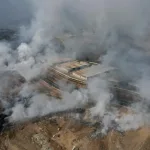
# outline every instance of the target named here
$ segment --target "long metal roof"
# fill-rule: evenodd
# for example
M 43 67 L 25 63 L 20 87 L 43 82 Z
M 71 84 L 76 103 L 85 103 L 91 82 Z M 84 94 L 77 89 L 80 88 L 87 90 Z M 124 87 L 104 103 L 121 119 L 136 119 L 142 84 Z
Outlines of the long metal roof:
M 85 78 L 85 79 L 90 77 L 98 75 L 104 73 L 108 71 L 115 70 L 115 68 L 101 64 L 94 63 L 83 61 L 73 60 L 71 61 L 61 62 L 55 65 L 55 68 L 63 72 L 64 73 L 70 73 L 74 76 L 78 77 L 79 78 Z
M 107 66 L 100 64 L 96 65 L 94 65 L 88 68 L 86 72 L 85 71 L 84 76 L 88 78 L 89 77 L 95 76 L 106 72 L 108 71 L 115 70 L 115 68 L 113 67 Z

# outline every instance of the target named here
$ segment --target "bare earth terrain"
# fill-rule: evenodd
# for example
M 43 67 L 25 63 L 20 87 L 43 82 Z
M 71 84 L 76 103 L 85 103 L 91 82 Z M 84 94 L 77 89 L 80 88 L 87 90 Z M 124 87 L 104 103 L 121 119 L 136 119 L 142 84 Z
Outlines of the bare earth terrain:
M 87 125 L 82 124 L 79 122 L 75 122 L 72 118 L 72 120 L 65 117 L 55 117 L 50 119 L 44 119 L 40 121 L 36 122 L 28 122 L 23 125 L 19 125 L 13 129 L 3 132 L 0 137 L 0 150 L 150 150 L 150 128 L 144 127 L 139 129 L 135 131 L 129 131 L 125 133 L 121 133 L 114 131 L 110 131 L 107 136 L 93 136 L 95 131 L 96 127 L 91 127 Z

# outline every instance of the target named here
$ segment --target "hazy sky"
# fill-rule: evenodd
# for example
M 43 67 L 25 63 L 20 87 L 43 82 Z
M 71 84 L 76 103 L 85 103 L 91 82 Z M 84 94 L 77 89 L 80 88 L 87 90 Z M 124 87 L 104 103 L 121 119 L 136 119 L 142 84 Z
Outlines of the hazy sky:
M 25 22 L 30 19 L 32 15 L 31 10 L 31 6 L 28 2 L 27 0 L 0 0 L 0 28 L 15 27 L 19 24 Z

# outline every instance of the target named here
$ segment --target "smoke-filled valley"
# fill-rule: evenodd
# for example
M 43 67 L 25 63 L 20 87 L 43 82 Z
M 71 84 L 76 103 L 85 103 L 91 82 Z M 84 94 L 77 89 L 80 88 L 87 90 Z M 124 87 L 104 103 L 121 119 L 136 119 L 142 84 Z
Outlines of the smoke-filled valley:
M 150 25 L 150 21 L 149 17 L 150 13 L 149 7 L 150 3 L 148 0 L 85 0 L 42 0 L 24 0 L 21 2 L 17 0 L 6 0 L 9 2 L 1 2 L 9 11 L 2 9 L 0 11 L 0 101 L 2 115 L 1 118 L 1 130 L 5 129 L 6 124 L 10 125 L 22 122 L 34 121 L 44 116 L 52 115 L 57 118 L 57 113 L 63 118 L 67 113 L 67 118 L 73 118 L 74 122 L 81 122 L 74 126 L 81 124 L 88 124 L 89 132 L 92 127 L 96 127 L 91 136 L 96 137 L 100 137 L 108 134 L 108 139 L 110 132 L 117 131 L 122 134 L 128 135 L 128 132 L 137 132 L 132 130 L 149 127 L 150 111 L 150 100 L 149 96 L 150 80 L 150 44 L 150 35 L 149 31 Z M 41 93 L 37 88 L 38 84 L 34 81 L 47 74 L 47 69 L 57 61 L 62 60 L 67 58 L 87 62 L 93 62 L 115 68 L 120 71 L 115 76 L 120 82 L 119 84 L 126 89 L 126 84 L 137 88 L 134 92 L 139 97 L 134 100 L 127 96 L 123 99 L 117 99 L 110 88 L 110 82 L 99 77 L 95 77 L 87 83 L 87 88 L 74 88 L 74 85 L 67 84 L 60 80 L 58 85 L 63 87 L 64 92 L 62 94 L 61 100 L 56 97 L 47 95 L 46 92 Z M 59 145 L 62 141 L 55 139 Z M 121 104 L 125 101 L 130 102 L 127 104 Z M 145 132 L 145 129 L 142 129 L 138 132 Z M 111 73 L 109 78 L 114 77 Z M 65 92 L 70 89 L 72 92 Z M 109 150 L 114 150 L 108 147 L 106 147 Z M 67 131 L 70 135 L 72 131 Z M 58 124 L 61 122 L 56 119 Z

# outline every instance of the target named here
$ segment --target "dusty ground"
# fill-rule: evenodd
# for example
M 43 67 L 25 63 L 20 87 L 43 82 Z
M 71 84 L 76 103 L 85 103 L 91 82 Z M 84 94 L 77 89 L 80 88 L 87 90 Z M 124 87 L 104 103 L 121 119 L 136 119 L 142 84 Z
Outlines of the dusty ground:
M 150 128 L 144 127 L 135 131 L 129 131 L 123 134 L 113 131 L 109 132 L 107 136 L 103 137 L 97 136 L 99 137 L 92 137 L 96 127 L 90 127 L 74 121 L 73 119 L 69 119 L 64 117 L 57 117 L 52 119 L 48 119 L 32 123 L 30 122 L 23 125 L 20 125 L 15 128 L 5 132 L 0 135 L 0 150 L 150 150 Z

